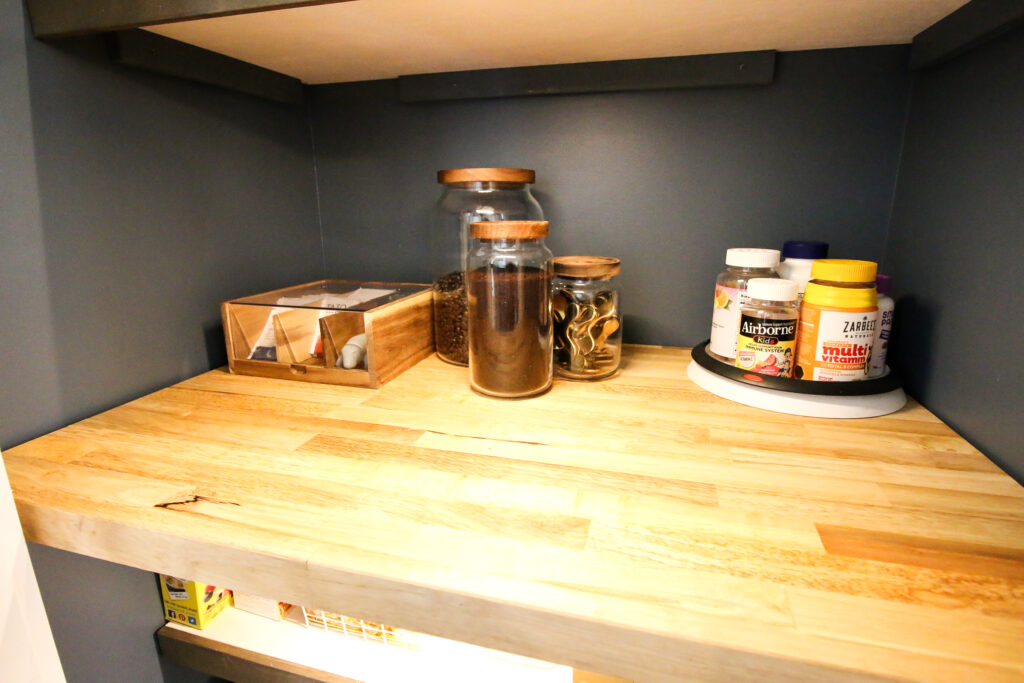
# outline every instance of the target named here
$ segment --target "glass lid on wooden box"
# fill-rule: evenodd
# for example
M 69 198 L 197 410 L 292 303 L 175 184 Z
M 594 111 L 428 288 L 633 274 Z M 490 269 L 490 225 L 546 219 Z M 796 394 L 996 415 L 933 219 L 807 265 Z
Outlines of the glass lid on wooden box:
M 232 300 L 230 303 L 269 306 L 285 306 L 291 308 L 308 308 L 326 310 L 366 311 L 423 291 L 430 289 L 430 285 L 402 283 L 338 280 L 323 280 Z

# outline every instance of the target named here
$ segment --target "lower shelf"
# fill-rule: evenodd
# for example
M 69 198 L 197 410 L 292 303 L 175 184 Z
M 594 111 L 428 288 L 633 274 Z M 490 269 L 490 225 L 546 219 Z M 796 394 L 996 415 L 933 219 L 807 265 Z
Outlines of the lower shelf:
M 229 607 L 202 631 L 169 622 L 157 632 L 162 655 L 176 664 L 229 680 L 249 683 L 278 682 L 296 683 L 314 681 L 328 683 L 397 683 L 409 681 L 448 683 L 593 683 L 623 681 L 581 672 L 574 672 L 572 668 L 422 634 L 411 634 L 412 650 L 304 627 L 300 611 L 295 619 L 296 607 L 284 621 L 274 621 Z

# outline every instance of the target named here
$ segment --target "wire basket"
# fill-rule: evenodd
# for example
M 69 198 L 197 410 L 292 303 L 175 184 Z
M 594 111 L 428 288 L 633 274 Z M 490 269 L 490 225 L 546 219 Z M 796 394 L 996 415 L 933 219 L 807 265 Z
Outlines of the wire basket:
M 389 626 L 352 618 L 332 612 L 302 607 L 305 624 L 308 628 L 317 628 L 327 632 L 329 631 L 360 639 L 366 642 L 376 642 L 409 650 L 418 649 L 409 642 L 405 631 Z

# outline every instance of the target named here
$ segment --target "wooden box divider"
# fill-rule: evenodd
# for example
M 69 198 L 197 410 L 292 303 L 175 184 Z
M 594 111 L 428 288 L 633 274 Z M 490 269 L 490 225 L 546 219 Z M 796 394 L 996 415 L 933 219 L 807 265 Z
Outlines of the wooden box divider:
M 312 347 L 318 327 L 318 310 L 297 308 L 273 314 L 273 321 L 278 361 L 282 362 L 314 365 L 318 364 L 323 365 L 323 360 L 312 353 Z
M 358 334 L 365 333 L 365 325 L 363 313 L 348 311 L 341 311 L 320 319 L 320 326 L 326 367 L 336 367 L 342 349 L 349 339 Z

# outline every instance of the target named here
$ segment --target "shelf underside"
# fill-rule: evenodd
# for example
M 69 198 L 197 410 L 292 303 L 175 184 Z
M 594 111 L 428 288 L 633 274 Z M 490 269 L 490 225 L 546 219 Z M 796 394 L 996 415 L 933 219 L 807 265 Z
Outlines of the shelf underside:
M 402 78 L 402 100 L 415 101 L 664 88 L 770 84 L 776 52 L 914 43 L 910 63 L 915 70 L 932 67 L 989 41 L 1024 22 L 1024 6 L 1016 0 L 910 0 L 903 2 L 822 3 L 816 0 L 727 0 L 715 4 L 689 0 L 645 6 L 642 12 L 629 4 L 575 0 L 551 4 L 535 0 L 485 7 L 467 0 L 436 3 L 397 0 L 184 0 L 180 2 L 105 0 L 82 4 L 73 0 L 26 0 L 35 37 L 49 39 L 92 33 L 113 33 L 119 63 L 288 103 L 303 101 L 302 85 Z
M 536 0 L 484 5 L 468 0 L 428 3 L 411 0 L 359 0 L 150 26 L 154 32 L 298 78 L 309 84 L 380 79 L 412 74 L 763 50 L 796 50 L 908 43 L 915 35 L 964 4 L 966 0 L 915 0 L 908 2 L 825 3 L 815 0 L 728 0 L 713 3 L 691 0 L 643 5 L 579 0 L 551 3 Z

